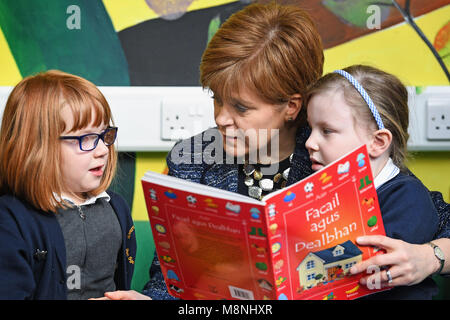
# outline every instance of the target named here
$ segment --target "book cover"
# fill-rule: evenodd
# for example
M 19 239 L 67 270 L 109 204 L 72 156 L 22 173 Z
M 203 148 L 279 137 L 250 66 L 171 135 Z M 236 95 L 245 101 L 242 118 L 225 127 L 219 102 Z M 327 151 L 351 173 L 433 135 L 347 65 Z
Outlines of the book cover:
M 380 291 L 376 287 L 372 290 L 358 284 L 361 275 L 349 275 L 349 269 L 358 262 L 379 253 L 374 247 L 360 247 L 356 245 L 356 237 L 363 235 L 385 235 L 384 229 L 366 147 L 362 146 L 305 179 L 267 196 L 260 201 L 242 195 L 148 171 L 142 179 L 142 184 L 156 248 L 169 293 L 176 297 L 184 299 L 234 299 L 249 300 L 276 299 L 280 300 L 303 299 L 352 299 Z

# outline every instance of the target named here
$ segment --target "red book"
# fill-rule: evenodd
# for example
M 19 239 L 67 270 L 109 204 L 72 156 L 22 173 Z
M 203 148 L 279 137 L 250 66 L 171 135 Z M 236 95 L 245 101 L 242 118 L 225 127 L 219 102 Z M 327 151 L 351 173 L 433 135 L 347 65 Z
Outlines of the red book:
M 356 245 L 356 237 L 363 235 L 385 235 L 384 229 L 366 147 L 362 146 L 307 178 L 279 191 L 271 193 L 260 201 L 242 195 L 148 171 L 142 179 L 143 188 L 154 240 L 162 271 L 170 294 L 181 299 L 277 299 L 281 300 L 318 299 L 352 299 L 380 291 L 378 283 L 373 283 L 373 290 L 359 284 L 360 275 L 349 275 L 351 265 L 380 253 L 374 247 L 360 247 Z

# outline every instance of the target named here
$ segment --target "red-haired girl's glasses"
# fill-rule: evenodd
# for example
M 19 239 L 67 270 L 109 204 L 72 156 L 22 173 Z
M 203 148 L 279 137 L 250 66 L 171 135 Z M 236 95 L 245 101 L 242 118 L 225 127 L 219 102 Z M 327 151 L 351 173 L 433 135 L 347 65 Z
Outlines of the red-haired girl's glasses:
M 93 150 L 97 147 L 99 139 L 101 139 L 107 147 L 114 144 L 117 135 L 118 127 L 109 127 L 99 134 L 91 133 L 79 136 L 60 136 L 60 139 L 65 140 L 71 140 L 75 139 L 78 140 L 80 150 L 85 151 L 89 151 Z

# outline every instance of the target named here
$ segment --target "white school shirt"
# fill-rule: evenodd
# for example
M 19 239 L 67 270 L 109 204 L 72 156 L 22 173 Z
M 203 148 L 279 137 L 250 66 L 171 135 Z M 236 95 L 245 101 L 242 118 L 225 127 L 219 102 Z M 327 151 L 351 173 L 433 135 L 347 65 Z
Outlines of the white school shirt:
M 387 162 L 383 168 L 375 178 L 374 181 L 374 185 L 377 190 L 381 185 L 392 179 L 397 175 L 399 174 L 400 170 L 393 162 L 391 158 L 389 158 Z
M 87 205 L 95 203 L 97 199 L 102 198 L 106 198 L 104 199 L 108 202 L 110 201 L 110 197 L 105 191 L 96 196 L 93 196 L 91 197 L 81 204 L 77 205 L 78 206 Z M 64 200 L 68 201 L 73 204 L 75 204 L 75 202 L 69 197 L 64 196 L 60 197 L 58 195 L 54 194 L 55 198 L 59 201 Z

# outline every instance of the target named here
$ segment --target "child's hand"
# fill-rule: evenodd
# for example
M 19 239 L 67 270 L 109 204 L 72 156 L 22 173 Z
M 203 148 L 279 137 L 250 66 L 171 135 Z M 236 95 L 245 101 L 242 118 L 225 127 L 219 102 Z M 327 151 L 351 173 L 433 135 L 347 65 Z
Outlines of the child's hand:
M 109 292 L 105 292 L 104 297 L 98 298 L 94 298 L 88 300 L 151 300 L 151 298 L 145 295 L 139 293 L 133 290 L 125 291 L 118 290 L 118 291 Z

